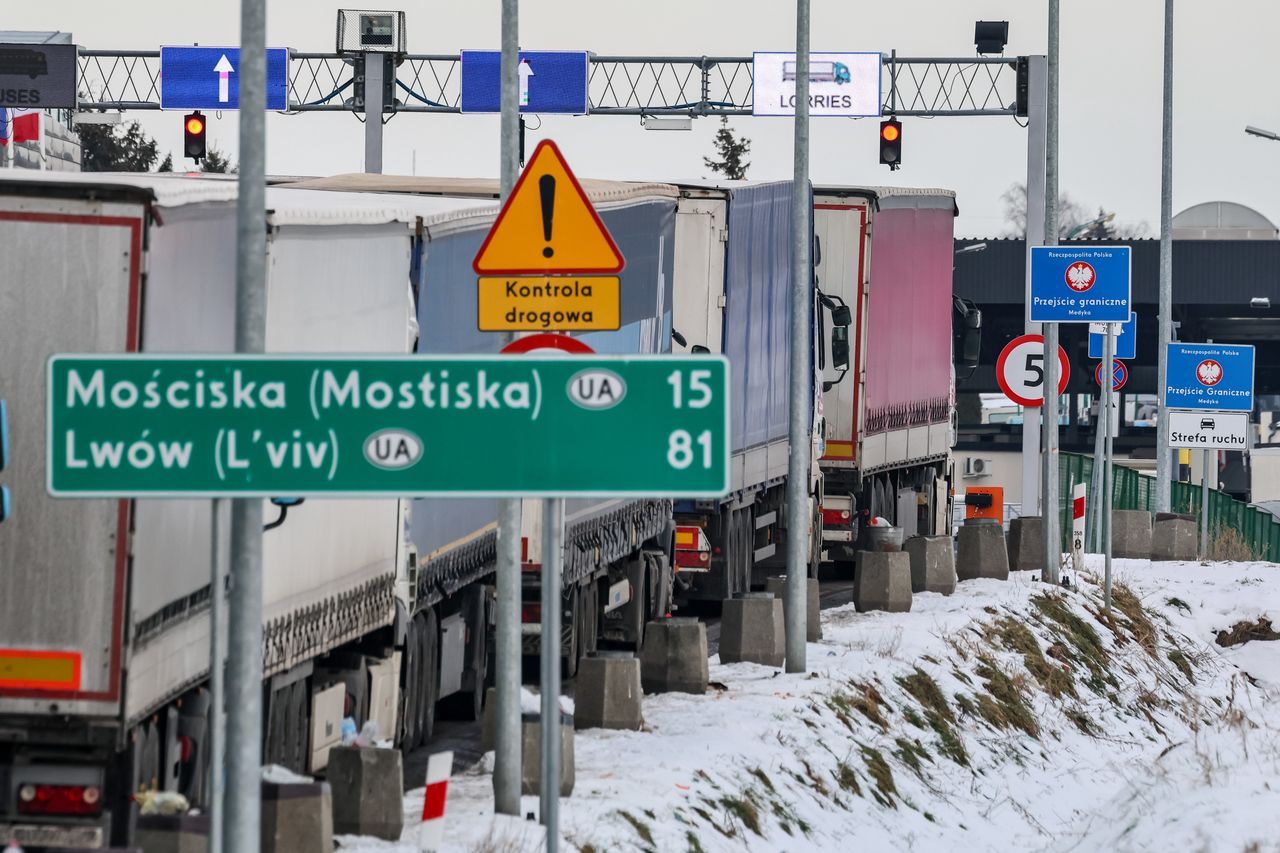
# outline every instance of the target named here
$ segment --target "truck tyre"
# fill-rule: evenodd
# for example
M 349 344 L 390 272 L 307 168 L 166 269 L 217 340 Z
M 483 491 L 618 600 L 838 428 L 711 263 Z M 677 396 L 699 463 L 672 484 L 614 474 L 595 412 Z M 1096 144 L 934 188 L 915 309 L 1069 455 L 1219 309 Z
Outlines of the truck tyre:
M 433 736 L 437 702 L 439 693 L 439 634 L 437 618 L 433 608 L 427 608 L 421 616 L 422 620 L 421 644 L 422 660 L 421 670 L 424 674 L 424 679 L 420 689 L 422 730 L 420 743 L 426 743 Z
M 418 711 L 421 678 L 420 663 L 419 620 L 411 619 L 407 624 L 402 667 L 400 736 L 399 742 L 402 749 L 413 749 L 420 740 L 421 723 Z
M 599 609 L 597 586 L 594 581 L 590 581 L 580 589 L 581 602 L 580 607 L 582 632 L 580 642 L 583 657 L 596 652 L 598 645 L 598 631 Z
M 579 658 L 581 654 L 581 597 L 577 587 L 573 587 L 566 596 L 562 596 L 561 608 L 570 618 L 571 629 L 568 633 L 567 643 L 562 651 L 563 678 L 568 679 L 576 676 Z

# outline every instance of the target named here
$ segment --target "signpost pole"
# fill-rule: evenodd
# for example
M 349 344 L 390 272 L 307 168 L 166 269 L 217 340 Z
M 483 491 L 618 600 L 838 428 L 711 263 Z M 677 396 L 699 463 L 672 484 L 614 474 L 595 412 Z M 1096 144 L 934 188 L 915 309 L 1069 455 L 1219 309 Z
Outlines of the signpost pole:
M 1050 583 L 1058 583 L 1061 557 L 1061 547 L 1058 484 L 1059 480 L 1058 459 L 1058 367 L 1059 328 L 1057 323 L 1044 323 L 1044 393 L 1042 432 L 1043 445 L 1041 482 L 1042 490 L 1041 509 L 1045 567 L 1044 579 Z M 1044 246 L 1058 245 L 1058 219 L 1057 202 L 1058 188 L 1059 14 L 1060 0 L 1049 0 L 1047 76 L 1046 173 L 1044 192 Z
M 541 823 L 546 829 L 546 852 L 553 853 L 558 850 L 559 801 L 562 771 L 561 764 L 560 677 L 561 580 L 563 559 L 564 499 L 546 499 L 543 503 L 543 536 L 541 594 L 541 726 L 540 811 Z
M 223 761 L 225 749 L 223 663 L 222 646 L 224 599 L 225 585 L 223 579 L 221 545 L 221 518 L 224 500 L 214 498 L 211 502 L 211 523 L 210 638 L 210 708 L 209 717 L 210 733 L 208 746 L 210 759 L 209 770 L 209 826 L 208 847 L 209 853 L 221 853 L 223 836 L 221 822 L 223 811 L 224 778 Z
M 520 499 L 505 499 L 500 502 L 496 549 L 495 638 L 495 766 L 493 780 L 496 813 L 511 815 L 520 815 L 522 766 L 520 691 L 522 658 L 520 605 L 521 601 L 521 503 Z M 500 192 L 504 204 L 510 195 L 519 174 L 518 91 L 518 0 L 502 0 L 501 10 L 500 125 Z M 515 336 L 504 332 L 499 340 L 508 344 Z
M 1103 374 L 1105 379 L 1103 385 L 1106 416 L 1102 422 L 1105 427 L 1103 518 L 1104 586 L 1104 608 L 1109 618 L 1111 611 L 1112 577 L 1112 534 L 1111 515 L 1112 511 L 1113 471 L 1112 465 L 1113 445 L 1112 402 L 1114 394 L 1114 325 L 1108 323 L 1105 337 Z
M 1161 203 L 1161 222 L 1159 268 L 1158 318 L 1159 336 L 1158 358 L 1159 406 L 1158 411 L 1156 457 L 1157 462 L 1156 507 L 1158 511 L 1168 511 L 1170 506 L 1172 452 L 1169 427 L 1168 407 L 1163 401 L 1168 378 L 1168 345 L 1172 339 L 1172 243 L 1171 238 L 1172 202 L 1173 24 L 1173 0 L 1165 0 L 1162 132 Z
M 1087 502 L 1089 546 L 1088 550 L 1093 553 L 1095 549 L 1101 550 L 1102 542 L 1102 518 L 1104 502 L 1102 498 L 1105 462 L 1105 434 L 1108 422 L 1104 419 L 1107 414 L 1105 389 L 1100 386 L 1097 401 L 1097 414 L 1094 420 L 1095 435 L 1093 461 L 1090 486 L 1091 491 L 1097 498 Z
M 1026 200 L 1027 292 L 1029 302 L 1031 276 L 1030 247 L 1043 244 L 1044 213 L 1046 166 L 1046 132 L 1047 110 L 1045 57 L 1032 55 L 1028 60 L 1028 115 Z M 1021 515 L 1034 516 L 1040 513 L 1040 463 L 1041 407 L 1023 407 Z M 1026 334 L 1040 334 L 1042 324 L 1026 322 Z
M 1202 466 L 1200 536 L 1200 551 L 1202 559 L 1208 558 L 1209 546 L 1208 540 L 1209 532 L 1209 516 L 1208 512 L 1209 492 L 1209 470 L 1211 453 L 1216 456 L 1217 451 L 1206 449 L 1202 451 Z
M 785 671 L 793 673 L 806 670 L 807 590 L 810 521 L 809 502 L 810 469 L 812 453 L 810 435 L 811 424 L 812 380 L 809 358 L 811 291 L 810 255 L 809 128 L 810 0 L 797 0 L 796 105 L 794 124 L 794 175 L 792 189 L 792 287 L 790 305 L 790 385 L 789 458 L 786 503 L 786 553 L 787 569 L 784 606 L 785 626 Z
M 383 95 L 387 68 L 386 54 L 365 51 L 363 55 L 364 72 L 365 138 L 365 173 L 380 174 L 383 170 L 383 125 L 382 121 L 384 109 Z
M 231 524 L 231 587 L 229 603 L 227 694 L 227 785 L 230 795 L 225 802 L 223 839 L 232 853 L 253 853 L 259 849 L 263 693 L 262 684 L 263 648 L 262 500 L 254 497 L 233 500 Z M 264 351 L 266 308 L 265 125 L 266 108 L 265 0 L 241 0 L 239 170 L 237 207 L 236 274 L 236 352 L 257 353 Z

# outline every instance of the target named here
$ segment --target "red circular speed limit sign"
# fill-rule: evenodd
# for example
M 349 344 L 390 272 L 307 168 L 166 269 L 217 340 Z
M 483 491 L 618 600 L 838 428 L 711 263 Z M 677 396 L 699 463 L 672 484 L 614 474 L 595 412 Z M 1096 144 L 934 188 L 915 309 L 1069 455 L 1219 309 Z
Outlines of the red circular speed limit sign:
M 1000 388 L 1009 399 L 1022 406 L 1037 407 L 1042 405 L 1044 394 L 1043 387 L 1044 381 L 1043 358 L 1044 343 L 1043 336 L 1038 334 L 1026 334 L 1013 339 L 1004 348 L 1000 354 L 996 366 L 997 378 Z M 1060 345 L 1058 349 L 1059 365 L 1059 394 L 1065 392 L 1070 374 L 1070 365 L 1064 349 Z

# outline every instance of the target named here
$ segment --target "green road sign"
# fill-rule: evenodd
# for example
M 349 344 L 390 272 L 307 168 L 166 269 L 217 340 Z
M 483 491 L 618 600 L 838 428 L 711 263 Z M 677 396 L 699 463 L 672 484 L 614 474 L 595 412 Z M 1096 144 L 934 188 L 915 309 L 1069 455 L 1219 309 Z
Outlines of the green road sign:
M 728 363 L 720 356 L 540 356 L 436 357 L 56 355 L 48 363 L 48 491 L 55 497 L 412 496 L 624 496 L 713 497 L 729 489 Z

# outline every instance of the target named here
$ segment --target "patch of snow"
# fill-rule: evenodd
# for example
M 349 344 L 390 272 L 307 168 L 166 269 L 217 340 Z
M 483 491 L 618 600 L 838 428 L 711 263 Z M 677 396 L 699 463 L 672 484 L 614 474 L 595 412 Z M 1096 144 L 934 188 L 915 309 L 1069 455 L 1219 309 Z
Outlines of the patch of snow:
M 576 787 L 560 804 L 564 849 L 649 850 L 761 851 L 886 850 L 937 851 L 1245 850 L 1252 843 L 1274 844 L 1280 805 L 1280 661 L 1280 643 L 1252 642 L 1228 650 L 1215 646 L 1214 635 L 1241 620 L 1268 614 L 1280 624 L 1280 566 L 1263 563 L 1198 564 L 1116 560 L 1113 569 L 1126 609 L 1117 605 L 1110 624 L 1102 614 L 1100 557 L 1090 556 L 1076 590 L 1065 592 L 1031 580 L 1032 573 L 1013 573 L 1008 581 L 962 581 L 953 595 L 917 594 L 910 613 L 857 613 L 850 603 L 823 612 L 823 640 L 808 645 L 808 674 L 788 675 L 768 666 L 711 662 L 710 679 L 727 687 L 700 696 L 665 694 L 645 696 L 643 731 L 586 730 L 575 733 Z M 492 815 L 492 756 L 450 780 L 444 850 L 540 850 L 536 824 Z M 414 852 L 424 793 L 420 787 L 404 798 L 405 834 L 398 844 L 340 837 L 341 850 L 362 853 Z M 921 684 L 933 684 L 943 697 L 945 720 L 918 698 Z M 1029 631 L 1038 654 L 1026 657 L 1017 626 Z M 537 812 L 537 797 L 524 797 L 523 812 Z M 865 711 L 870 694 L 884 726 Z

